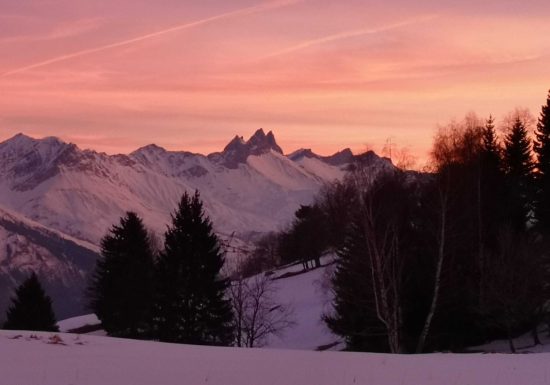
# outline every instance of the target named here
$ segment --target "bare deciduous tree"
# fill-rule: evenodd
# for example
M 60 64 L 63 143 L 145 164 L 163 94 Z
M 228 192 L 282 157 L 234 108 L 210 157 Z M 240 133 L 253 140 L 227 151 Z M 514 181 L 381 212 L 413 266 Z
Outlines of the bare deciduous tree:
M 240 277 L 233 281 L 230 288 L 230 297 L 233 305 L 235 321 L 235 342 L 237 346 L 255 347 L 264 345 L 269 335 L 279 335 L 288 328 L 294 325 L 293 316 L 293 310 L 291 306 L 287 304 L 281 304 L 276 301 L 276 294 L 277 288 L 274 282 L 268 277 L 264 275 L 257 275 L 247 279 Z
M 362 234 L 362 239 L 364 243 L 364 260 L 368 266 L 367 270 L 370 277 L 366 280 L 371 285 L 369 289 L 373 302 L 373 312 L 384 328 L 389 350 L 393 353 L 403 352 L 402 333 L 403 324 L 402 297 L 403 271 L 405 256 L 401 247 L 403 243 L 402 232 L 406 226 L 406 203 L 399 197 L 406 193 L 405 180 L 405 175 L 398 172 L 388 171 L 384 173 L 379 172 L 373 172 L 368 168 L 357 168 L 354 174 L 358 193 L 358 208 L 357 224 Z
M 428 336 L 433 318 L 436 311 L 441 288 L 441 279 L 443 264 L 445 257 L 446 239 L 448 200 L 448 195 L 446 191 L 440 188 L 439 192 L 440 214 L 438 243 L 437 262 L 436 270 L 434 280 L 433 292 L 429 310 L 427 315 L 417 344 L 416 353 L 422 353 L 427 336 Z
M 401 283 L 403 260 L 400 251 L 400 235 L 397 224 L 393 221 L 385 218 L 380 222 L 379 213 L 375 212 L 376 203 L 370 199 L 374 194 L 368 194 L 363 204 L 362 224 L 369 256 L 372 290 L 377 318 L 384 324 L 387 331 L 388 343 L 391 353 L 397 353 L 401 351 L 401 330 L 402 326 L 401 291 Z

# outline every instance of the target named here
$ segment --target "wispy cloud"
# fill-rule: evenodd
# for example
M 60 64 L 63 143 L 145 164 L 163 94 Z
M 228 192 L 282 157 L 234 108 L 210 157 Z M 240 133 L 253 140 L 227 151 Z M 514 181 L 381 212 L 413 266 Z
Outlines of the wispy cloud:
M 75 22 L 67 23 L 61 25 L 53 29 L 50 33 L 46 35 L 45 39 L 56 39 L 70 37 L 79 35 L 96 29 L 104 23 L 104 19 L 100 18 L 85 18 L 87 19 L 82 19 Z
M 75 58 L 133 44 L 146 40 L 172 33 L 201 26 L 207 24 L 226 19 L 258 13 L 291 5 L 304 1 L 305 0 L 276 0 L 224 13 L 164 29 L 147 34 L 109 44 L 78 51 L 59 56 L 14 69 L 0 74 L 0 78 L 22 73 L 30 70 Z
M 411 25 L 426 22 L 434 19 L 438 17 L 437 15 L 428 15 L 422 17 L 403 21 L 375 28 L 369 28 L 350 30 L 314 39 L 308 40 L 264 56 L 259 59 L 261 60 L 281 56 L 303 50 L 311 47 L 346 39 L 368 35 L 372 35 L 381 33 L 405 27 Z
M 104 18 L 86 18 L 80 20 L 63 23 L 55 27 L 49 32 L 41 34 L 25 35 L 5 37 L 0 39 L 0 43 L 21 43 L 53 40 L 74 37 L 96 29 L 104 23 Z

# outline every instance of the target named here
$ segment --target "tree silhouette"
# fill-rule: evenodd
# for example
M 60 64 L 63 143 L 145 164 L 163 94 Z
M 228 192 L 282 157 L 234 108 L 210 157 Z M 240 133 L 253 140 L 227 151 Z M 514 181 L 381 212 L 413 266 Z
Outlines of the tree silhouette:
M 13 302 L 7 312 L 7 320 L 4 326 L 5 329 L 16 330 L 50 331 L 58 331 L 50 297 L 46 295 L 35 273 L 32 273 L 30 277 L 23 282 L 16 290 Z
M 537 226 L 542 232 L 546 234 L 550 232 L 550 92 L 549 92 L 546 103 L 542 108 L 535 133 L 535 138 L 533 149 L 537 156 L 536 165 L 536 186 L 535 211 L 535 217 L 537 221 Z
M 523 231 L 526 227 L 527 223 L 531 218 L 533 187 L 532 173 L 534 168 L 534 164 L 531 155 L 531 145 L 525 125 L 518 115 L 510 131 L 505 137 L 504 160 L 504 167 L 508 185 L 510 218 L 514 231 Z
M 194 344 L 229 345 L 233 340 L 233 315 L 230 302 L 225 296 L 225 292 L 229 285 L 229 281 L 221 277 L 220 272 L 224 262 L 217 236 L 213 233 L 212 224 L 204 212 L 198 191 L 192 196 L 184 193 L 176 211 L 172 216 L 172 225 L 165 234 L 164 251 L 160 254 L 157 266 L 157 280 L 158 284 L 154 317 L 155 337 L 162 341 Z
M 152 253 L 148 233 L 139 217 L 135 213 L 129 212 L 120 221 L 120 225 L 114 225 L 106 236 L 101 240 L 102 257 L 98 260 L 88 293 L 90 300 L 90 307 L 102 322 L 103 327 L 109 335 L 138 338 L 148 334 L 152 306 L 154 266 Z

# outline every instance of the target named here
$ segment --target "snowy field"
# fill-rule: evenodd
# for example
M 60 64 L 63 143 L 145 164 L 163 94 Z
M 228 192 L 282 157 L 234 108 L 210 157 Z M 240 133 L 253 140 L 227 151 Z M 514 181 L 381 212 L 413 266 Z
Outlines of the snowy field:
M 264 384 L 337 385 L 354 384 L 377 385 L 494 385 L 527 385 L 550 384 L 550 339 L 546 330 L 541 333 L 544 345 L 533 347 L 530 336 L 526 335 L 514 341 L 520 352 L 538 354 L 501 354 L 508 351 L 507 341 L 496 341 L 472 350 L 502 353 L 399 355 L 314 351 L 324 345 L 336 350 L 342 347 L 337 336 L 330 333 L 320 319 L 330 300 L 326 287 L 327 273 L 332 268 L 330 256 L 322 259 L 327 266 L 302 273 L 300 264 L 275 271 L 272 276 L 278 288 L 277 299 L 293 306 L 296 325 L 278 337 L 274 336 L 267 341 L 267 349 L 224 348 L 204 347 L 102 337 L 103 331 L 98 330 L 82 335 L 73 334 L 0 331 L 0 385 L 119 385 L 160 384 L 259 385 Z M 89 325 L 96 325 L 99 321 L 95 315 L 84 315 L 59 322 L 60 330 L 65 331 Z
M 127 340 L 96 336 L 63 334 L 39 333 L 8 331 L 0 331 L 0 383 L 4 385 L 166 385 L 197 384 L 220 385 L 334 385 L 357 384 L 380 385 L 493 385 L 534 385 L 550 383 L 550 354 L 467 354 L 393 355 L 337 352 L 313 352 L 292 350 L 223 348 L 205 347 Z

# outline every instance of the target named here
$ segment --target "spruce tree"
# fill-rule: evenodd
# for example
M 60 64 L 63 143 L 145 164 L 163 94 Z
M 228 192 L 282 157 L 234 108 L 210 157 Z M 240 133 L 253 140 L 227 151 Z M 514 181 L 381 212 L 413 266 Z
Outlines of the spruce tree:
M 155 337 L 162 341 L 195 344 L 220 345 L 230 345 L 233 339 L 233 316 L 230 301 L 224 296 L 230 281 L 221 277 L 220 272 L 224 262 L 217 236 L 214 234 L 211 222 L 204 212 L 198 191 L 192 196 L 184 193 L 175 212 L 172 216 L 172 226 L 166 231 L 164 249 L 157 262 L 157 280 L 158 284 L 155 305 L 154 323 Z
M 347 349 L 353 351 L 389 352 L 387 344 L 384 326 L 376 315 L 376 300 L 373 293 L 372 273 L 369 264 L 370 262 L 366 255 L 366 243 L 365 234 L 359 221 L 354 219 L 353 224 L 349 226 L 345 243 L 338 251 L 336 269 L 331 281 L 334 298 L 332 305 L 334 310 L 332 314 L 324 315 L 324 320 L 332 332 L 343 337 L 345 341 Z
M 500 160 L 500 148 L 497 139 L 495 128 L 494 119 L 491 114 L 487 120 L 484 128 L 482 134 L 482 152 L 485 158 L 484 160 L 490 160 L 498 165 Z
M 483 247 L 495 249 L 496 245 L 496 239 L 499 226 L 508 220 L 503 213 L 502 207 L 506 206 L 506 189 L 502 161 L 502 149 L 497 139 L 495 128 L 494 120 L 491 115 L 486 123 L 482 133 L 482 143 L 480 156 L 481 166 L 481 213 L 481 228 L 483 243 Z
M 513 228 L 516 231 L 524 231 L 528 222 L 532 218 L 533 186 L 533 176 L 534 164 L 531 155 L 531 145 L 525 125 L 519 117 L 517 117 L 510 131 L 505 137 L 504 160 L 504 165 L 507 181 L 509 218 Z
M 538 229 L 546 235 L 550 233 L 550 92 L 549 92 L 546 103 L 542 108 L 535 133 L 535 139 L 533 149 L 537 156 L 536 163 L 536 194 L 534 211 Z
M 7 312 L 7 320 L 4 325 L 4 329 L 17 330 L 50 331 L 58 331 L 50 297 L 46 295 L 35 273 L 31 273 L 33 274 L 21 284 L 16 290 L 12 303 Z
M 153 296 L 154 261 L 148 234 L 141 219 L 134 213 L 130 212 L 120 219 L 120 224 L 112 227 L 107 235 L 101 240 L 101 258 L 98 260 L 89 290 L 90 306 L 101 321 L 102 325 L 109 335 L 134 338 L 145 337 L 149 334 Z
M 331 281 L 334 295 L 332 312 L 322 317 L 332 332 L 343 337 L 349 350 L 356 351 L 391 352 L 404 352 L 413 350 L 420 332 L 419 328 L 426 317 L 426 297 L 421 298 L 417 295 L 430 279 L 423 274 L 417 274 L 417 267 L 423 264 L 418 257 L 424 258 L 428 251 L 423 249 L 420 243 L 423 224 L 418 215 L 421 210 L 419 185 L 407 181 L 408 174 L 397 171 L 380 173 L 373 182 L 357 179 L 351 182 L 356 185 L 357 205 L 346 232 L 344 244 L 337 251 L 336 269 Z

